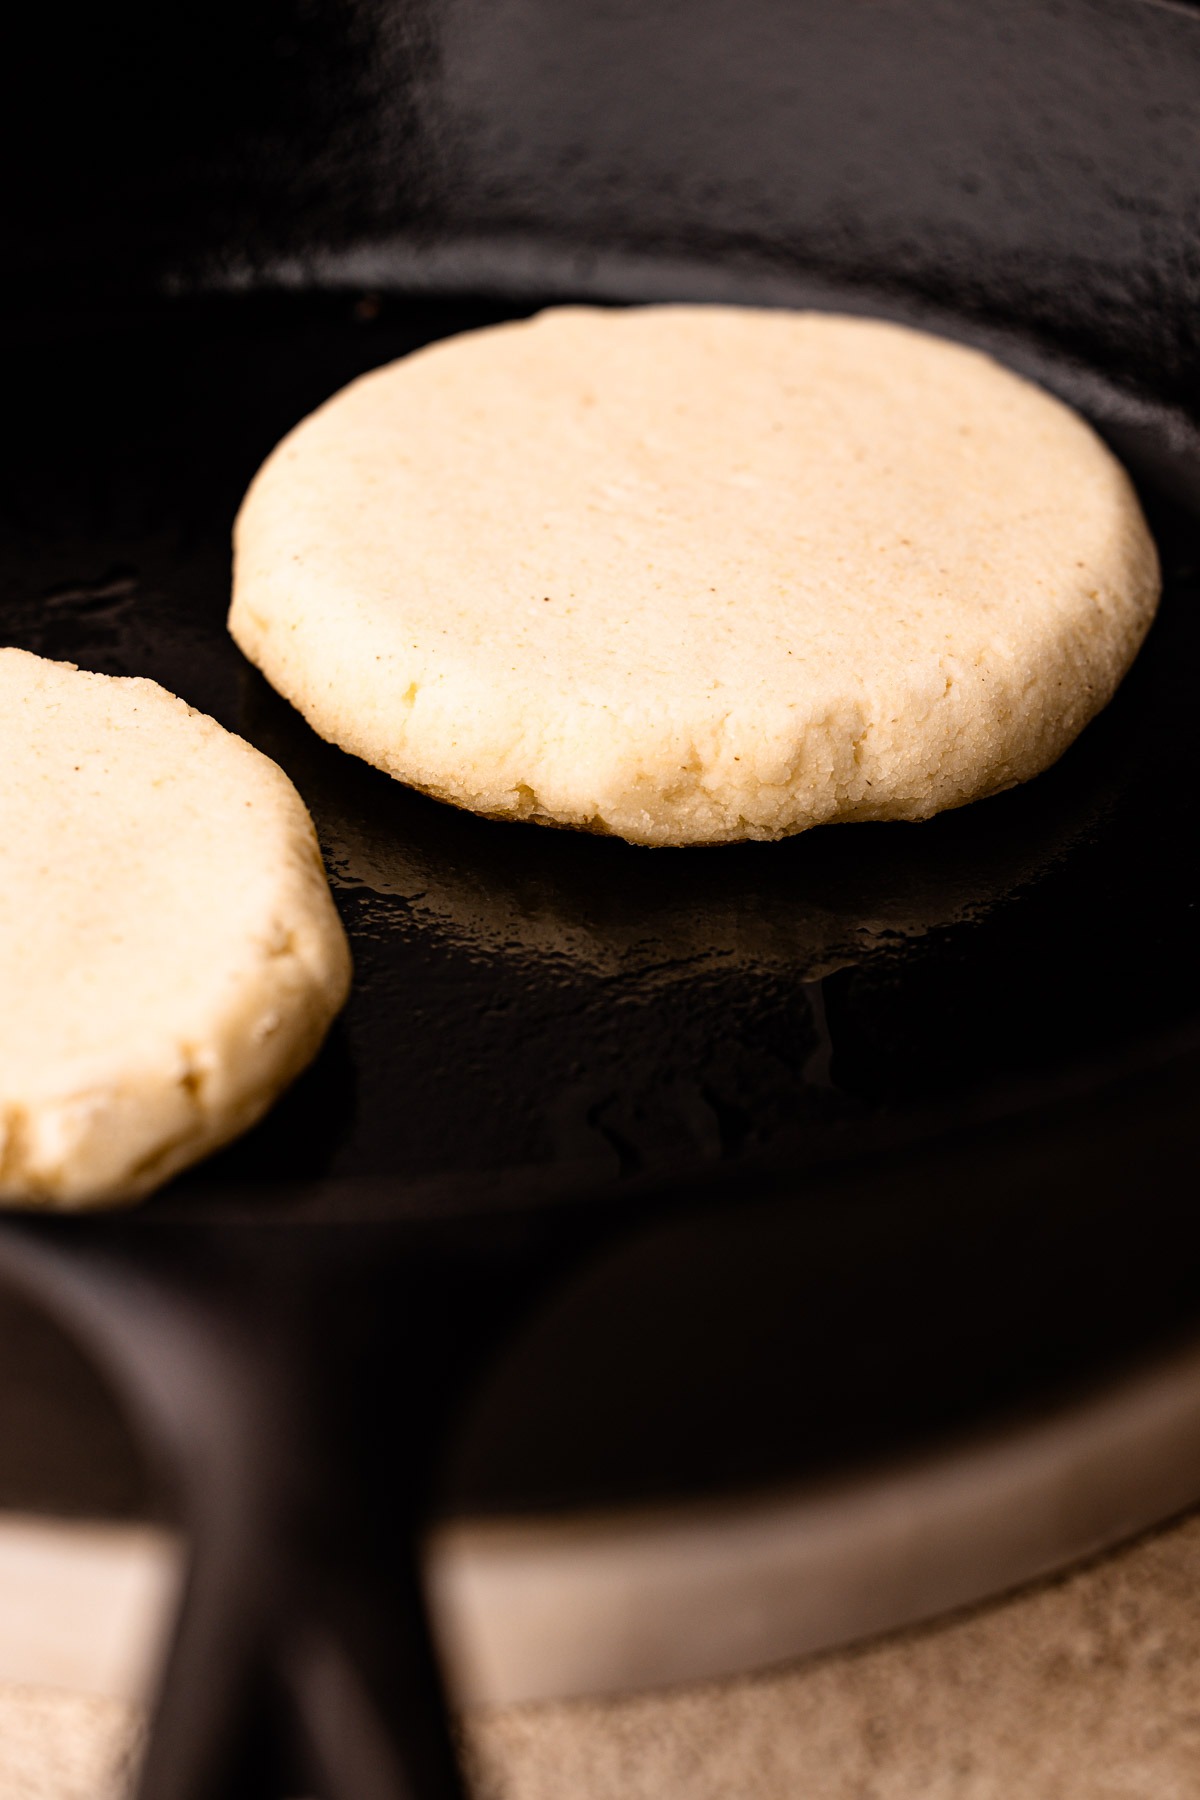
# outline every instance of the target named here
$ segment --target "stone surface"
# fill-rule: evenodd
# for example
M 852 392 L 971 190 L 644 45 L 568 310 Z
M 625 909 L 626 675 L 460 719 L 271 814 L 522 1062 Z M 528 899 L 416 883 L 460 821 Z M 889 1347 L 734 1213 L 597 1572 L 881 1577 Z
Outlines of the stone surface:
M 0 1688 L 0 1794 L 7 1800 L 122 1800 L 131 1790 L 140 1733 L 137 1711 L 126 1701 L 67 1693 L 56 1689 L 4 1686 Z
M 755 1676 L 618 1700 L 528 1705 L 479 1714 L 467 1722 L 468 1759 L 478 1800 L 800 1800 L 1134 1800 L 1193 1800 L 1200 1781 L 1200 1516 L 1193 1517 L 1061 1580 L 924 1629 Z
M 1200 1513 L 1066 1577 L 924 1629 L 754 1676 L 617 1700 L 529 1705 L 476 1713 L 465 1723 L 465 1746 L 475 1800 L 1018 1800 L 1195 1800 L 1200 1753 Z M 121 1702 L 28 1688 L 0 1687 L 0 1794 L 7 1800 L 127 1800 L 140 1732 L 137 1710 Z

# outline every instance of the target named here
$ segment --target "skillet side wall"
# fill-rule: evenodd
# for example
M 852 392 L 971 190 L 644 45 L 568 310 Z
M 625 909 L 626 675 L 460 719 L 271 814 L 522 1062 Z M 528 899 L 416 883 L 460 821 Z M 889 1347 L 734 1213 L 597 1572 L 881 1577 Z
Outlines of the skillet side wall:
M 9 305 L 147 295 L 168 288 L 292 284 L 773 299 L 821 279 L 1039 333 L 1053 346 L 1191 409 L 1200 395 L 1200 347 L 1191 328 L 1200 287 L 1200 88 L 1200 31 L 1193 7 L 1150 0 L 1028 0 L 986 9 L 966 0 L 839 6 L 806 0 L 665 0 L 654 6 L 549 0 L 274 0 L 251 8 L 220 0 L 162 8 L 137 0 L 116 11 L 31 12 L 32 51 L 8 60 L 6 183 L 9 205 L 0 258 Z

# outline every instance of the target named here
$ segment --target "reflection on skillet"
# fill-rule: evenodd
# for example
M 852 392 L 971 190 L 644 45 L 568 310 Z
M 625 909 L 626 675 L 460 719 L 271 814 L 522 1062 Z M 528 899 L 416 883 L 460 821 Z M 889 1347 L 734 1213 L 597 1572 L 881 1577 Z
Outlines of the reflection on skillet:
M 1005 980 L 1004 915 L 1021 916 L 1034 895 L 1104 837 L 1136 771 L 1102 723 L 1059 767 L 1028 787 L 921 826 L 835 826 L 776 844 L 656 853 L 608 839 L 479 819 L 416 794 L 320 741 L 254 671 L 245 672 L 243 730 L 287 768 L 310 804 L 354 943 L 359 981 L 344 1028 L 324 1061 L 322 1107 L 313 1109 L 316 1078 L 258 1134 L 265 1167 L 276 1173 L 311 1136 L 310 1116 L 327 1119 L 332 1094 L 355 1095 L 343 1140 L 317 1159 L 333 1173 L 432 1174 L 539 1165 L 589 1179 L 670 1172 L 690 1163 L 843 1136 L 890 1097 L 873 1091 L 942 1004 L 927 992 L 993 922 Z M 970 1080 L 979 1060 L 958 1019 L 946 1015 L 944 1038 Z M 231 1179 L 247 1175 L 252 1142 L 226 1158 Z M 849 984 L 857 969 L 881 974 L 878 996 Z M 995 1036 L 986 1008 L 966 1028 Z
M 315 816 L 333 885 L 396 903 L 413 926 L 483 957 L 522 957 L 583 976 L 693 980 L 705 965 L 744 964 L 807 984 L 934 929 L 975 918 L 1023 888 L 1095 831 L 1129 779 L 1129 762 L 1082 753 L 1013 803 L 972 806 L 929 825 L 830 827 L 774 843 L 651 852 L 617 840 L 520 823 L 486 821 L 420 795 L 322 742 L 255 672 L 246 672 L 244 732 L 290 771 Z

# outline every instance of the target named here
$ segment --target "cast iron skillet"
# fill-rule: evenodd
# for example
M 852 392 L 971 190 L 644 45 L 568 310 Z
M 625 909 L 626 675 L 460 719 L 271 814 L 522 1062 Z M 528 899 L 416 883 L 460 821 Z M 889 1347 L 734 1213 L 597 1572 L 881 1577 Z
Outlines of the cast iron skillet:
M 150 674 L 269 751 L 312 806 L 357 963 L 355 996 L 317 1064 L 253 1134 L 127 1218 L 6 1225 L 0 1257 L 107 1362 L 194 1537 L 195 1569 L 143 1779 L 144 1796 L 454 1791 L 410 1555 L 411 1523 L 424 1513 L 521 1514 L 736 1491 L 878 1460 L 1086 1387 L 1196 1325 L 1197 748 L 1191 715 L 1198 623 L 1195 163 L 1181 148 L 1200 124 L 1200 27 L 1191 9 L 1082 0 L 982 15 L 972 6 L 645 8 L 626 14 L 509 6 L 287 13 L 251 25 L 236 67 L 219 63 L 211 8 L 168 37 L 146 18 L 136 72 L 119 42 L 68 47 L 72 153 L 47 156 L 44 197 L 14 238 L 22 288 L 6 319 L 8 437 L 20 450 L 1 500 L 3 638 L 107 672 Z M 436 336 L 563 298 L 666 298 L 826 305 L 918 321 L 987 347 L 1090 412 L 1137 478 L 1165 563 L 1162 618 L 1117 700 L 1057 768 L 1025 788 L 923 826 L 830 827 L 785 844 L 675 853 L 473 819 L 411 794 L 317 741 L 226 640 L 229 523 L 256 463 L 294 421 L 351 376 Z

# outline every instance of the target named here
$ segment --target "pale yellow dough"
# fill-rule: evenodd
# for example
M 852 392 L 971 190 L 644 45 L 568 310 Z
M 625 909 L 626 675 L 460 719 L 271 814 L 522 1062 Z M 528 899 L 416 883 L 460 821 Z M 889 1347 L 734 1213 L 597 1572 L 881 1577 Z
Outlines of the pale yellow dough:
M 891 324 L 818 314 L 699 306 L 614 310 L 567 308 L 444 341 L 356 381 L 294 430 L 260 470 L 238 518 L 231 630 L 242 649 L 321 734 L 404 781 L 478 812 L 600 830 L 653 846 L 777 838 L 828 820 L 922 818 L 1026 779 L 1051 764 L 1110 698 L 1150 626 L 1160 590 L 1157 554 L 1127 476 L 1090 428 L 1061 403 L 974 350 Z
M 0 652 L 0 1203 L 76 1209 L 131 1201 L 252 1124 L 313 1055 L 348 991 L 351 965 L 306 808 L 281 770 L 247 744 L 150 681 L 90 674 L 13 649 Z

